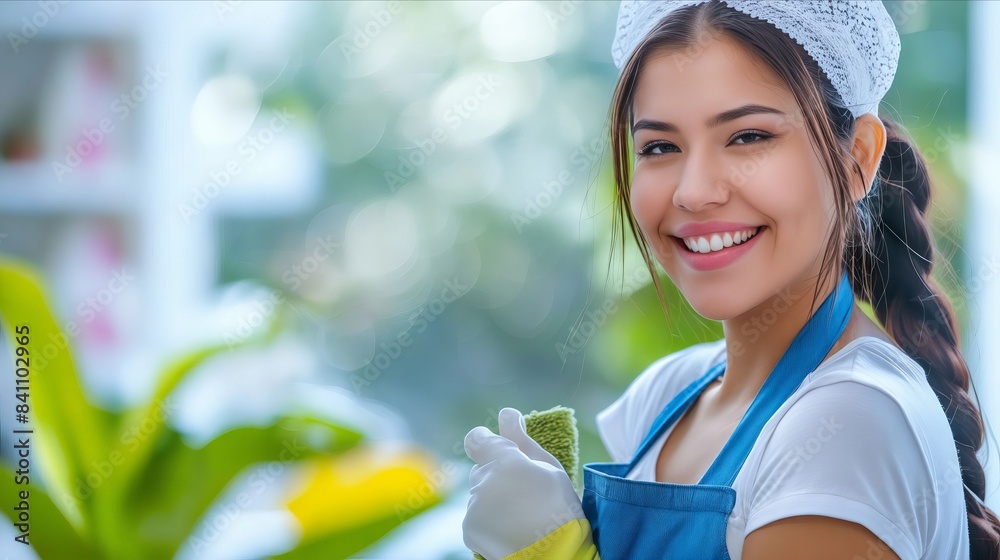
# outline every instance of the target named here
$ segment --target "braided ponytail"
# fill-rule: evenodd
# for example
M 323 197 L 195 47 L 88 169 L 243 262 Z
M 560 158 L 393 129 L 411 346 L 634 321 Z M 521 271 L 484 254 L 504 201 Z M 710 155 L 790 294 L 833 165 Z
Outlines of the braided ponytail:
M 985 504 L 985 472 L 976 455 L 983 442 L 984 428 L 982 417 L 969 396 L 970 371 L 959 350 L 956 320 L 951 304 L 930 275 L 936 256 L 925 214 L 930 200 L 931 188 L 927 167 L 921 155 L 901 133 L 899 125 L 882 117 L 888 140 L 874 188 L 862 202 L 862 235 L 846 245 L 846 263 L 857 295 L 868 302 L 894 341 L 922 367 L 948 418 L 958 451 L 969 521 L 971 559 L 997 559 L 1000 548 L 1000 520 Z

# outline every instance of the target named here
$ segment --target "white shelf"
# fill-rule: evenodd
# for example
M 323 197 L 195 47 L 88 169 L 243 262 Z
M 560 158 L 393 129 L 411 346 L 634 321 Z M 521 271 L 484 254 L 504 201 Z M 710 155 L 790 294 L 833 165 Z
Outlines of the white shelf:
M 246 26 L 270 19 L 252 18 L 251 5 L 222 22 L 212 4 L 160 2 L 95 2 L 58 4 L 59 13 L 34 17 L 43 10 L 38 2 L 5 3 L 0 11 L 0 32 L 21 34 L 26 20 L 35 27 L 18 52 L 7 50 L 5 72 L 26 78 L 10 83 L 6 104 L 0 102 L 0 128 L 25 125 L 18 121 L 36 118 L 37 159 L 23 163 L 0 162 L 0 215 L 18 217 L 18 225 L 35 219 L 53 232 L 43 240 L 27 240 L 16 246 L 67 286 L 82 282 L 71 273 L 52 274 L 50 265 L 67 259 L 50 248 L 61 244 L 78 253 L 77 232 L 61 227 L 64 223 L 117 231 L 124 260 L 134 271 L 136 283 L 129 296 L 139 298 L 139 320 L 128 319 L 128 348 L 109 350 L 109 356 L 139 356 L 126 371 L 121 359 L 100 370 L 102 375 L 118 377 L 117 397 L 126 401 L 144 396 L 161 364 L 205 340 L 204 333 L 190 324 L 211 302 L 219 259 L 218 220 L 228 216 L 289 216 L 312 207 L 321 195 L 323 160 L 311 128 L 294 123 L 274 134 L 274 139 L 250 159 L 237 152 L 212 161 L 192 133 L 191 110 L 200 90 L 218 71 L 210 58 L 225 38 L 253 36 Z M 62 160 L 68 143 L 77 141 L 68 132 L 96 126 L 91 120 L 66 118 L 52 110 L 66 105 L 69 116 L 82 113 L 77 104 L 96 106 L 95 116 L 111 118 L 117 127 L 102 159 L 57 177 L 51 158 Z M 58 80 L 76 60 L 60 58 L 65 52 L 107 46 L 122 71 L 118 79 L 86 96 L 78 94 L 80 76 Z M 165 74 L 125 119 L 109 107 L 109 92 L 112 100 L 140 85 L 149 66 Z M 241 171 L 223 181 L 226 188 L 205 187 L 232 161 L 238 161 Z M 180 204 L 191 203 L 200 191 L 207 203 L 191 216 L 180 213 Z M 64 92 L 54 103 L 43 95 L 51 90 Z M 64 312 L 72 316 L 77 302 L 71 300 Z M 251 132 L 269 123 L 262 116 Z M 105 217 L 127 224 L 104 225 Z M 30 117 L 37 101 L 39 117 Z M 78 268 L 92 266 L 84 257 Z M 55 60 L 63 64 L 46 73 Z
M 127 2 L 46 2 L 44 8 L 38 1 L 5 2 L 0 12 L 0 28 L 8 48 L 12 48 L 8 33 L 13 33 L 24 38 L 28 46 L 32 41 L 41 37 L 47 39 L 84 40 L 127 37 L 136 33 L 141 12 L 141 3 Z
M 40 163 L 0 164 L 0 212 L 32 214 L 52 214 L 73 213 L 96 214 L 128 214 L 135 210 L 135 175 L 131 165 L 124 163 L 102 165 L 92 169 L 78 169 L 58 180 L 55 173 L 50 167 Z

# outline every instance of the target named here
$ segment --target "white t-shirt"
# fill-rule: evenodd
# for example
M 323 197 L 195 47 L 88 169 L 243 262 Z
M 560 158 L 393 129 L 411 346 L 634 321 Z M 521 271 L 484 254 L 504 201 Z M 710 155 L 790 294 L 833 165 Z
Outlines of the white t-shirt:
M 726 541 L 731 559 L 740 560 L 744 538 L 752 531 L 778 519 L 802 515 L 820 515 L 859 523 L 874 533 L 903 560 L 948 560 L 969 558 L 968 522 L 956 446 L 946 417 L 920 366 L 893 344 L 866 335 L 852 341 L 819 365 L 766 423 L 735 480 L 736 503 L 728 521 Z M 725 358 L 725 339 L 701 343 L 658 359 L 643 371 L 619 399 L 596 416 L 600 435 L 614 462 L 629 463 L 662 409 L 676 394 Z M 629 475 L 629 479 L 655 481 L 655 461 L 674 426 L 669 426 Z M 869 555 L 882 556 L 874 542 Z

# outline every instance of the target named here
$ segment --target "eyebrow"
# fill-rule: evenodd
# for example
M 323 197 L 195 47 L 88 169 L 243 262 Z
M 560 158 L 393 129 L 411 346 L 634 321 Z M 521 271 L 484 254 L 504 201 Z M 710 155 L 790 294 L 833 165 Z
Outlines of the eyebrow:
M 782 111 L 768 106 L 757 104 L 748 104 L 722 112 L 710 118 L 706 122 L 707 128 L 714 128 L 725 123 L 748 115 L 757 114 L 767 114 L 786 115 Z M 669 133 L 674 133 L 678 132 L 678 127 L 671 123 L 648 119 L 642 119 L 633 125 L 632 130 L 633 137 L 638 130 L 646 129 Z

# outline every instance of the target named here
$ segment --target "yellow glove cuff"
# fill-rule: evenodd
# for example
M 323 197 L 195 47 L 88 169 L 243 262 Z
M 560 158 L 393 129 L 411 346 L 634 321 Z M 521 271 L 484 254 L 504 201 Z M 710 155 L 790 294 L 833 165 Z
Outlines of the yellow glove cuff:
M 574 519 L 560 527 L 545 537 L 525 548 L 502 558 L 502 560 L 600 560 L 596 547 L 593 542 L 591 528 L 587 519 Z

